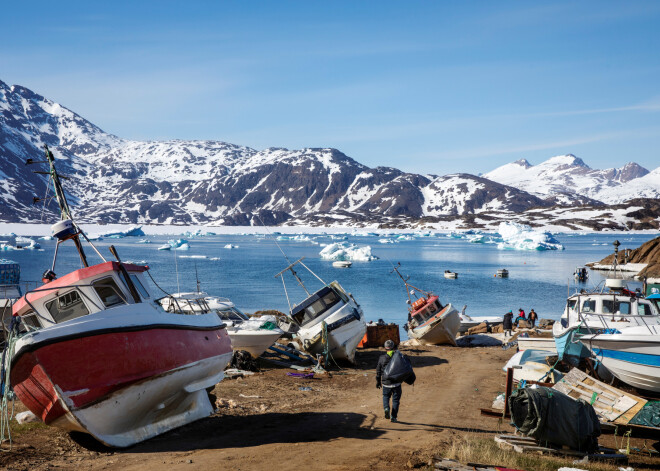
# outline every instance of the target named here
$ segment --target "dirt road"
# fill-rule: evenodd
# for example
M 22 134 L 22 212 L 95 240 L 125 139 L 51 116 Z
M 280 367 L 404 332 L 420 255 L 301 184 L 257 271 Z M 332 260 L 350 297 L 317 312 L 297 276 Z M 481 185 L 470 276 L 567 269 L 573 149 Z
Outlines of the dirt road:
M 463 349 L 448 347 L 415 348 L 403 349 L 413 362 L 418 379 L 414 387 L 405 385 L 398 424 L 383 419 L 381 393 L 376 389 L 374 367 L 381 352 L 375 350 L 358 352 L 358 367 L 318 378 L 303 380 L 286 376 L 286 370 L 276 369 L 244 378 L 224 381 L 217 386 L 214 392 L 224 405 L 216 415 L 125 450 L 107 450 L 82 440 L 84 447 L 71 440 L 68 434 L 42 425 L 16 436 L 14 451 L 0 454 L 0 465 L 9 469 L 65 469 L 182 470 L 199 469 L 270 470 L 288 468 L 343 470 L 394 469 L 426 463 L 440 444 L 450 440 L 452 435 L 471 431 L 490 435 L 497 430 L 497 420 L 481 418 L 478 407 L 488 407 L 496 395 L 504 389 L 504 377 L 500 368 L 513 353 L 496 348 Z M 300 387 L 312 387 L 309 392 Z

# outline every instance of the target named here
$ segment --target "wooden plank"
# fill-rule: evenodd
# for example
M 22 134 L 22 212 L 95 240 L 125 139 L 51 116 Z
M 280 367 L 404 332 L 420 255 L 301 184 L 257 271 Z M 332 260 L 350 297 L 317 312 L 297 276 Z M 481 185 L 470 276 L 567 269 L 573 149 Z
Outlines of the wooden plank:
M 627 456 L 622 454 L 615 453 L 614 449 L 603 447 L 599 447 L 599 453 L 588 454 L 583 452 L 566 448 L 554 448 L 541 446 L 538 441 L 530 437 L 524 437 L 505 435 L 501 435 L 493 438 L 501 449 L 509 450 L 513 450 L 519 453 L 535 453 L 559 455 L 566 457 L 582 457 L 587 456 L 591 460 L 611 460 L 619 462 L 627 462 Z
M 646 400 L 613 387 L 599 381 L 574 367 L 561 381 L 556 384 L 553 388 L 576 399 L 580 398 L 590 403 L 592 402 L 593 394 L 597 393 L 593 405 L 596 412 L 599 416 L 611 422 L 625 424 L 646 404 Z

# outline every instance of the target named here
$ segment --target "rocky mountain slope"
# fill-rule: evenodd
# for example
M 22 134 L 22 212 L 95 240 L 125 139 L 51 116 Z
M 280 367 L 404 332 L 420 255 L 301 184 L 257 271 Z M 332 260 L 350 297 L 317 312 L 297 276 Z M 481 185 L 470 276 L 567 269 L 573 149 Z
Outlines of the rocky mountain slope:
M 646 242 L 636 249 L 628 250 L 625 254 L 623 249 L 618 253 L 617 261 L 619 264 L 628 263 L 643 263 L 648 265 L 636 275 L 642 277 L 642 276 L 660 278 L 660 237 L 655 238 Z M 602 265 L 612 265 L 614 258 L 614 254 L 610 254 L 598 263 Z
M 413 174 L 387 167 L 370 168 L 332 148 L 292 150 L 277 148 L 259 150 L 218 141 L 129 141 L 107 133 L 73 112 L 23 87 L 7 85 L 0 81 L 0 220 L 10 222 L 53 221 L 57 216 L 52 205 L 32 205 L 32 196 L 46 196 L 46 176 L 32 173 L 36 166 L 25 167 L 25 158 L 42 159 L 42 145 L 47 144 L 56 156 L 58 169 L 70 178 L 65 184 L 76 215 L 81 221 L 102 222 L 190 224 L 199 223 L 235 225 L 296 223 L 305 224 L 379 224 L 390 226 L 457 221 L 465 226 L 480 225 L 495 218 L 507 218 L 557 209 L 557 203 L 604 205 L 594 197 L 615 182 L 636 183 L 639 195 L 656 198 L 653 188 L 659 174 L 631 164 L 619 170 L 593 171 L 572 155 L 567 162 L 554 162 L 564 167 L 564 188 L 570 185 L 569 179 L 580 180 L 580 192 L 564 197 L 561 188 L 544 191 L 525 189 L 520 181 L 510 182 L 507 175 L 534 167 L 524 163 L 510 164 L 483 177 L 466 174 L 435 176 Z M 621 222 L 613 218 L 611 222 L 616 226 Z M 591 188 L 600 184 L 598 192 Z

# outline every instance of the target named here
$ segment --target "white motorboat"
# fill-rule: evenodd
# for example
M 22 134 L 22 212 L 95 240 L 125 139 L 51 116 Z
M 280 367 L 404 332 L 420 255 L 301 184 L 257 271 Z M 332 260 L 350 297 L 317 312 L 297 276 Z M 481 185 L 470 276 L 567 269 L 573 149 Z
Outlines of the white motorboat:
M 509 271 L 506 269 L 498 269 L 496 273 L 496 277 L 504 278 L 508 278 L 509 274 Z
M 444 278 L 449 279 L 457 279 L 458 275 L 458 273 L 450 271 L 451 270 L 445 270 L 444 274 Z
M 503 320 L 502 316 L 472 316 L 468 315 L 465 311 L 467 307 L 465 304 L 459 314 L 460 323 L 459 332 L 462 335 L 466 333 L 470 328 L 474 327 L 483 323 L 487 323 L 493 326 L 500 324 L 502 324 Z
M 585 267 L 576 267 L 574 271 L 574 280 L 580 283 L 586 283 L 588 280 L 589 276 L 588 269 Z
M 160 303 L 166 311 L 188 314 L 215 313 L 225 323 L 231 342 L 233 351 L 243 350 L 248 352 L 255 358 L 259 356 L 279 339 L 284 333 L 277 325 L 277 317 L 270 315 L 255 317 L 249 317 L 237 308 L 229 299 L 215 296 L 211 296 L 203 292 L 192 292 L 188 293 L 178 293 L 159 299 Z
M 560 380 L 563 375 L 559 372 L 555 370 L 548 364 L 547 359 L 549 352 L 544 350 L 533 350 L 531 349 L 518 352 L 511 357 L 503 369 L 505 372 L 509 368 L 513 368 L 513 381 L 518 382 L 523 380 L 528 381 L 538 381 L 554 383 Z
M 419 289 L 411 285 L 400 273 L 397 266 L 393 269 L 404 282 L 408 296 L 408 322 L 404 327 L 410 337 L 426 345 L 436 345 L 447 344 L 456 345 L 456 336 L 461 325 L 459 313 L 451 304 L 442 305 L 437 295 Z
M 580 342 L 588 348 L 599 362 L 621 381 L 637 388 L 651 391 L 660 392 L 660 326 L 656 325 L 628 327 L 624 329 L 610 333 L 602 333 L 585 335 L 580 338 Z
M 350 268 L 352 265 L 352 261 L 338 260 L 332 263 L 332 266 L 336 268 Z
M 307 296 L 303 301 L 291 307 L 288 291 L 282 277 L 285 293 L 290 306 L 289 317 L 299 328 L 296 335 L 302 344 L 302 348 L 311 354 L 327 355 L 336 360 L 344 360 L 355 363 L 355 349 L 366 333 L 366 324 L 364 315 L 361 308 L 350 293 L 346 292 L 337 281 L 326 283 L 303 263 L 303 257 L 290 265 L 275 276 L 280 277 L 289 270 L 300 286 L 304 289 Z M 294 269 L 297 264 L 301 265 L 319 280 L 324 286 L 318 290 L 310 293 Z
M 525 337 L 519 336 L 517 337 L 518 349 L 520 351 L 533 350 L 537 350 L 544 351 L 550 353 L 557 354 L 555 339 L 550 335 L 546 337 Z M 552 331 L 547 331 L 551 334 Z
M 619 242 L 615 241 L 613 270 L 609 275 L 615 276 L 606 279 L 600 290 L 595 290 L 590 292 L 583 290 L 568 297 L 566 305 L 559 322 L 555 322 L 553 326 L 553 333 L 559 358 L 566 358 L 569 362 L 576 363 L 579 359 L 588 357 L 591 353 L 579 340 L 582 336 L 592 334 L 609 329 L 621 330 L 629 327 L 653 325 L 660 325 L 660 311 L 656 302 L 652 299 L 642 297 L 641 293 L 628 290 L 625 281 L 617 275 L 617 258 Z

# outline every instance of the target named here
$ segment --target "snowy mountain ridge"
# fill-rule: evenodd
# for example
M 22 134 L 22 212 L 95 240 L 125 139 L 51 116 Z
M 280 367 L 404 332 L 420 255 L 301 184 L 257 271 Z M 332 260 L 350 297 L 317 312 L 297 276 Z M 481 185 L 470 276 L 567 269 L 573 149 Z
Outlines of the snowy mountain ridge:
M 0 211 L 0 219 L 9 222 L 31 222 L 56 219 L 56 213 L 31 204 L 32 197 L 46 194 L 46 180 L 24 164 L 26 157 L 41 160 L 43 144 L 47 144 L 56 156 L 58 169 L 71 178 L 65 186 L 76 214 L 81 221 L 102 222 L 189 224 L 206 223 L 232 225 L 299 223 L 328 225 L 350 221 L 357 224 L 378 223 L 386 225 L 413 224 L 458 218 L 474 220 L 475 216 L 503 215 L 543 210 L 562 202 L 598 205 L 601 201 L 589 195 L 604 194 L 616 202 L 617 182 L 635 183 L 637 190 L 635 197 L 657 198 L 655 188 L 659 171 L 649 172 L 636 164 L 629 164 L 621 169 L 593 170 L 575 156 L 558 156 L 534 167 L 525 160 L 508 164 L 480 177 L 465 173 L 440 176 L 411 174 L 389 167 L 369 168 L 333 148 L 309 148 L 297 150 L 274 148 L 259 150 L 219 141 L 131 141 L 109 134 L 70 110 L 23 87 L 7 85 L 0 81 Z M 545 185 L 529 188 L 525 186 L 532 170 L 548 179 Z M 569 181 L 584 189 L 583 193 L 566 191 Z M 606 190 L 613 187 L 611 196 Z

